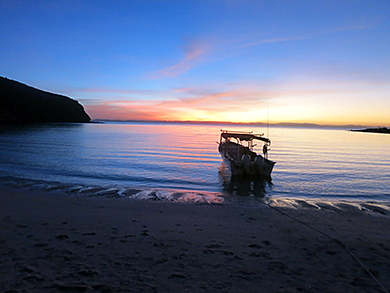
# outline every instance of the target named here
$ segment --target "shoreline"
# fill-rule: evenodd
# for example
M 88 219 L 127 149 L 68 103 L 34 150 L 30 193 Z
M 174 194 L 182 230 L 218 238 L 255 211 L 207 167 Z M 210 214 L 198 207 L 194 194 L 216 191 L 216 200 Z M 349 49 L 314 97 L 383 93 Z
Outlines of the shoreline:
M 283 206 L 272 207 L 264 204 L 255 206 L 224 204 L 194 204 L 157 201 L 130 200 L 126 198 L 76 197 L 62 194 L 59 190 L 46 191 L 12 187 L 0 184 L 0 252 L 2 263 L 0 270 L 0 284 L 5 291 L 20 292 L 36 291 L 123 292 L 258 292 L 260 287 L 263 292 L 385 292 L 390 289 L 390 281 L 387 277 L 390 267 L 390 236 L 387 232 L 390 222 L 389 214 L 366 212 L 342 202 L 340 209 L 327 208 L 317 209 L 301 202 L 302 207 L 294 208 Z
M 223 192 L 216 192 L 200 190 L 175 189 L 167 188 L 142 188 L 130 187 L 124 188 L 120 187 L 78 184 L 63 183 L 54 181 L 47 181 L 35 179 L 27 179 L 10 176 L 0 176 L 0 190 L 3 186 L 6 188 L 21 189 L 25 188 L 32 191 L 48 193 L 49 192 L 64 194 L 73 197 L 84 197 L 127 198 L 136 200 L 178 202 L 193 204 L 199 204 L 203 203 L 214 204 L 226 203 L 231 204 L 248 202 L 250 205 L 255 201 L 259 201 L 256 205 L 265 203 L 280 207 L 297 208 L 307 208 L 322 209 L 339 210 L 355 208 L 363 211 L 390 215 L 390 200 L 385 200 L 374 198 L 367 198 L 359 197 L 355 198 L 345 197 L 311 197 L 287 196 L 269 196 L 266 191 L 262 190 L 259 192 L 253 191 L 253 194 L 248 194 L 239 190 L 235 193 L 230 190 Z

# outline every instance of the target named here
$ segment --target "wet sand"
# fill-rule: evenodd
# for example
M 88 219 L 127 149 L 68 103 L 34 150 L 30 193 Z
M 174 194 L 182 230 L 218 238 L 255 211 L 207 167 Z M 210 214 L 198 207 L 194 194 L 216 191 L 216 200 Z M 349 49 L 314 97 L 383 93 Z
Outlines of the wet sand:
M 191 204 L 129 200 L 125 198 L 73 197 L 57 191 L 43 191 L 0 186 L 0 286 L 2 292 L 385 292 L 390 289 L 390 221 L 388 209 L 372 203 L 356 205 L 344 202 L 273 201 L 272 207 L 265 204 L 254 207 L 236 204 Z

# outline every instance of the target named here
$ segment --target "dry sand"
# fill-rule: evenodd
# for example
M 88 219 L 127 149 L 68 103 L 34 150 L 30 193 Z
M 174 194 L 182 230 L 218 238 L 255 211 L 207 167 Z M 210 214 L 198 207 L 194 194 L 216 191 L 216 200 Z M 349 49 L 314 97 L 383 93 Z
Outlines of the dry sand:
M 55 192 L 48 192 L 0 186 L 0 291 L 5 292 L 385 292 L 390 289 L 390 218 L 386 211 L 371 205 L 366 205 L 365 212 L 351 204 L 341 203 L 334 205 L 319 202 L 315 209 L 311 203 L 295 201 L 299 208 L 283 207 L 280 203 L 277 209 L 264 205 L 254 207 L 235 204 L 187 204 L 164 202 L 135 201 L 124 198 L 73 197 Z

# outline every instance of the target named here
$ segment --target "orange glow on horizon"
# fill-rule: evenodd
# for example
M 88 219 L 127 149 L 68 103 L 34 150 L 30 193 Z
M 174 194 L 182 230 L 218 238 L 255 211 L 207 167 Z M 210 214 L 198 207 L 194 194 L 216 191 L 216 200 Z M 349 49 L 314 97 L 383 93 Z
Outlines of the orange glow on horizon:
M 360 93 L 361 89 L 338 91 L 317 89 L 309 84 L 291 85 L 279 85 L 278 90 L 257 90 L 253 87 L 248 86 L 243 89 L 232 89 L 219 92 L 200 88 L 185 88 L 175 89 L 161 96 L 159 100 L 148 97 L 144 100 L 108 100 L 89 100 L 83 103 L 87 112 L 94 119 L 127 120 L 176 121 L 202 121 L 244 123 L 270 123 L 309 123 L 325 125 L 357 125 L 390 127 L 388 112 L 390 108 L 390 103 L 383 91 L 377 93 L 377 99 L 382 99 L 381 103 L 370 103 L 366 96 Z M 297 91 L 295 87 L 304 88 Z M 170 95 L 174 97 L 163 99 Z
M 211 122 L 251 123 L 267 123 L 267 109 L 262 109 L 243 112 L 229 112 L 225 111 L 210 113 L 212 112 L 196 109 L 182 109 L 184 108 L 168 109 L 154 105 L 145 105 L 149 103 L 125 105 L 118 105 L 107 103 L 100 105 L 85 105 L 86 110 L 93 119 L 124 120 L 155 121 L 188 121 Z M 359 115 L 356 117 L 343 115 L 316 115 L 316 113 L 308 114 L 309 109 L 302 109 L 289 115 L 285 113 L 291 111 L 287 109 L 269 108 L 269 124 L 286 123 L 299 123 L 297 124 L 309 123 L 323 125 L 360 125 L 378 127 L 376 126 L 390 127 L 389 119 L 379 118 L 374 120 L 368 115 Z

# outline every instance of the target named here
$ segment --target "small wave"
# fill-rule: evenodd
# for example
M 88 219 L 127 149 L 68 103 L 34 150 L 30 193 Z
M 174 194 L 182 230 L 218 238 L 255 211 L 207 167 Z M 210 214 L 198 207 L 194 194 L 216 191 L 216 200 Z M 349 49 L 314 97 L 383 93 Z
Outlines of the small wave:
M 0 178 L 0 183 L 17 188 L 27 188 L 31 190 L 34 190 L 55 192 L 72 196 L 100 197 L 111 198 L 122 197 L 127 197 L 130 199 L 140 200 L 163 201 L 187 203 L 194 203 L 199 204 L 203 203 L 210 204 L 222 204 L 225 200 L 221 194 L 209 192 L 157 189 L 145 189 L 141 190 L 130 187 L 94 186 L 78 185 L 56 182 L 51 182 L 39 180 L 34 180 L 8 176 Z
M 224 202 L 224 198 L 220 194 L 214 193 L 205 192 L 189 191 L 162 190 L 144 190 L 129 197 L 131 198 L 145 200 L 156 200 L 178 202 L 197 203 L 220 204 Z

